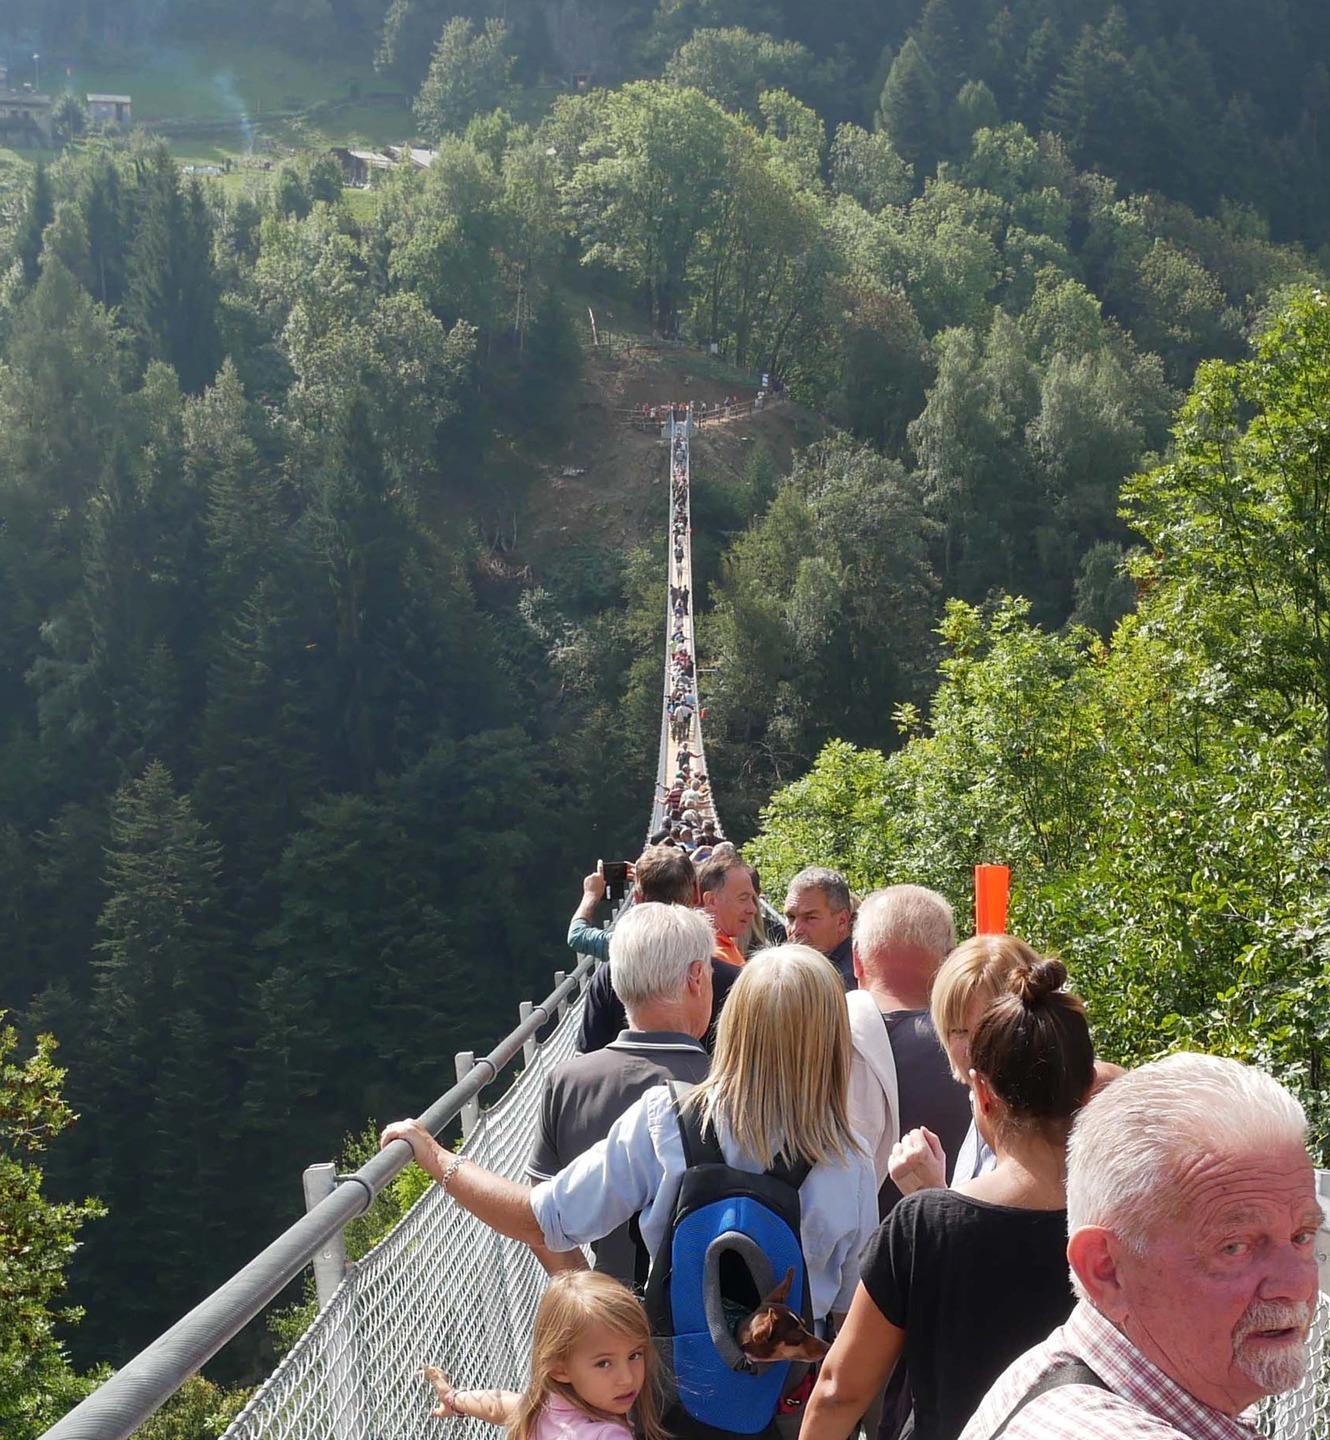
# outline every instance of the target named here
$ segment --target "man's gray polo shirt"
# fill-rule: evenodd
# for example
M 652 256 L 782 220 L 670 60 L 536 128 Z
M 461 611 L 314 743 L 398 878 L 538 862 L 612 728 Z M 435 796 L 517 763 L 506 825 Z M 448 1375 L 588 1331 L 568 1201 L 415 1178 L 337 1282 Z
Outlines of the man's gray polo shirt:
M 550 1073 L 542 1098 L 538 1134 L 526 1174 L 535 1181 L 548 1179 L 607 1135 L 614 1122 L 648 1090 L 673 1078 L 693 1085 L 707 1076 L 710 1059 L 698 1040 L 682 1033 L 624 1031 L 604 1048 L 568 1058 Z M 595 1268 L 633 1285 L 637 1269 L 637 1246 L 625 1224 L 594 1244 Z

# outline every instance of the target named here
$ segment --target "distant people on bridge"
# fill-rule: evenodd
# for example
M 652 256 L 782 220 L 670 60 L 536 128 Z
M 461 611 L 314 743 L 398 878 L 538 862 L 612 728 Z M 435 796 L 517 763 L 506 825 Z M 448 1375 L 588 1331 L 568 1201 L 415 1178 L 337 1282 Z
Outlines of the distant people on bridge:
M 695 908 L 700 906 L 697 875 L 689 857 L 681 848 L 656 844 L 643 851 L 634 868 L 634 900 Z M 612 965 L 602 965 L 592 976 L 586 992 L 577 1044 L 578 1051 L 589 1053 L 605 1047 L 629 1025 L 625 1008 L 614 990 Z M 610 958 L 610 933 L 590 926 L 605 888 L 599 870 L 583 881 L 583 899 L 568 930 L 569 947 L 602 960 Z M 712 966 L 712 1023 L 713 1027 L 739 971 L 730 963 L 717 963 Z
M 961 1440 L 988 1440 L 1006 1423 L 1005 1440 L 1252 1440 L 1258 1433 L 1244 1412 L 1267 1396 L 1288 1392 L 1302 1381 L 1308 1362 L 1308 1336 L 1317 1305 L 1316 1231 L 1322 1222 L 1303 1109 L 1272 1077 L 1235 1061 L 1197 1054 L 1176 1054 L 1125 1074 L 1096 1095 L 1077 1122 L 1067 1157 L 1067 1255 L 1079 1300 L 1069 1320 L 1009 1366 L 984 1398 Z
M 799 1234 L 813 1322 L 822 1331 L 830 1315 L 845 1311 L 858 1281 L 861 1253 L 876 1224 L 876 1190 L 872 1168 L 845 1119 L 851 1043 L 842 986 L 819 954 L 802 946 L 783 946 L 755 956 L 737 980 L 721 1017 L 711 1074 L 683 1102 L 717 1138 L 726 1165 L 758 1175 L 781 1160 L 810 1167 L 799 1188 Z M 502 1234 L 561 1253 L 599 1238 L 636 1216 L 644 1243 L 656 1263 L 671 1227 L 687 1160 L 670 1090 L 661 1086 L 649 1090 L 620 1117 L 606 1137 L 545 1183 L 529 1189 L 444 1148 L 415 1120 L 398 1121 L 382 1131 L 381 1146 L 404 1140 L 420 1164 L 454 1199 Z M 697 1433 L 681 1413 L 668 1413 L 665 1426 L 677 1438 Z M 736 1266 L 751 1264 L 732 1251 Z M 676 1246 L 674 1284 L 680 1284 Z M 708 1284 L 704 1273 L 688 1283 Z
M 626 1014 L 626 1026 L 606 1046 L 573 1056 L 556 1067 L 547 1079 L 542 1097 L 536 1143 L 525 1173 L 534 1181 L 547 1180 L 608 1133 L 616 1118 L 650 1087 L 674 1079 L 691 1084 L 705 1078 L 710 1060 L 701 1042 L 713 1021 L 712 932 L 702 913 L 684 906 L 647 901 L 633 906 L 618 922 L 610 938 L 609 981 Z M 648 1258 L 624 1225 L 594 1243 L 595 1267 L 629 1284 L 645 1282 Z
M 956 1440 L 987 1389 L 1009 1363 L 1066 1319 L 1073 1305 L 1066 1264 L 1066 1145 L 1071 1126 L 1094 1084 L 1094 1053 L 1082 1002 L 1063 988 L 1067 972 L 1059 960 L 1041 958 L 1011 971 L 1007 992 L 990 1006 L 976 1026 L 970 1048 L 976 1121 L 998 1158 L 994 1170 L 956 1190 L 932 1189 L 897 1203 L 869 1246 L 849 1317 L 821 1369 L 803 1421 L 800 1440 L 845 1440 L 900 1360 L 906 1369 L 913 1397 L 915 1440 Z
M 508 1427 L 509 1440 L 668 1440 L 661 1422 L 658 1389 L 659 1361 L 644 1308 L 632 1292 L 610 1276 L 584 1271 L 556 1275 L 543 1295 L 535 1317 L 531 1346 L 530 1380 L 524 1393 L 492 1389 L 456 1389 L 442 1372 L 428 1366 L 426 1373 L 436 1391 L 435 1417 L 471 1418 Z
M 810 866 L 796 874 L 789 883 L 784 908 L 787 931 L 791 941 L 809 945 L 823 953 L 836 968 L 847 991 L 856 987 L 853 963 L 851 931 L 853 919 L 851 894 L 845 878 L 838 871 L 818 866 Z

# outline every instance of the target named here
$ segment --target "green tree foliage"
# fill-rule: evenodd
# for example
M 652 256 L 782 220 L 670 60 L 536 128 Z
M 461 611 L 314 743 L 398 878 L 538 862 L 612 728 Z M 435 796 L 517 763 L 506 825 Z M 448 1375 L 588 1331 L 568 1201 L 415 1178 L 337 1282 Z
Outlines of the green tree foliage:
M 698 238 L 710 228 L 721 206 L 730 146 L 739 129 L 719 106 L 696 91 L 642 83 L 629 86 L 596 102 L 594 135 L 584 150 L 588 160 L 574 171 L 567 191 L 585 240 L 584 262 L 603 262 L 625 273 L 640 289 L 653 320 L 665 331 L 672 331 L 685 298 L 685 278 Z
M 18 1034 L 11 1024 L 0 1027 L 0 1271 L 5 1281 L 0 1287 L 0 1427 L 12 1440 L 35 1440 L 87 1391 L 89 1384 L 74 1373 L 55 1325 L 77 1322 L 81 1311 L 58 1304 L 66 1289 L 66 1268 L 83 1224 L 105 1213 L 99 1201 L 56 1202 L 44 1193 L 41 1159 L 56 1138 L 77 1118 L 60 1094 L 65 1072 L 54 1063 L 55 1042 L 50 1035 L 41 1035 L 27 1059 L 17 1059 Z
M 29 286 L 34 285 L 38 279 L 44 232 L 54 217 L 54 199 L 50 181 L 45 165 L 39 162 L 34 169 L 30 188 L 26 198 L 15 244 L 15 252 L 22 268 L 23 278 Z
M 832 145 L 830 160 L 831 183 L 837 192 L 851 197 L 867 210 L 877 212 L 890 205 L 899 206 L 906 204 L 913 192 L 913 173 L 911 167 L 895 152 L 888 135 L 883 132 L 870 133 L 853 124 L 838 126 Z
M 60 96 L 52 110 L 52 125 L 56 138 L 63 144 L 67 144 L 79 138 L 88 127 L 88 111 L 82 100 L 73 92 L 66 92 Z
M 465 16 L 456 16 L 445 24 L 433 51 L 428 72 L 414 105 L 417 122 L 430 139 L 462 130 L 473 115 L 499 105 L 514 62 L 507 51 L 508 29 L 499 19 L 487 20 L 479 32 Z
M 941 150 L 944 139 L 944 99 L 936 73 L 918 43 L 911 36 L 896 57 L 884 84 L 877 112 L 877 127 L 888 136 L 895 151 L 909 164 L 918 169 L 931 168 Z
M 1320 437 L 1323 388 L 1330 377 L 1330 304 L 1320 291 L 1296 299 L 1261 338 L 1252 359 L 1231 366 L 1213 361 L 1203 366 L 1177 424 L 1173 456 L 1167 465 L 1134 482 L 1126 492 L 1130 515 L 1153 550 L 1167 557 L 1167 564 L 1143 556 L 1136 570 L 1140 578 L 1159 584 L 1180 615 L 1188 610 L 1189 637 L 1200 654 L 1231 677 L 1250 716 L 1267 715 L 1278 734 L 1293 716 L 1307 714 L 1319 728 L 1326 775 L 1330 775 L 1330 477 Z M 1218 603 L 1189 605 L 1189 591 Z
M 197 391 L 214 376 L 218 360 L 211 222 L 197 181 L 182 192 L 177 167 L 164 146 L 154 152 L 141 185 L 139 221 L 129 259 L 126 297 L 127 315 L 147 356 L 172 365 L 186 390 Z
M 1108 645 L 1081 629 L 1053 635 L 1030 624 L 1026 603 L 1008 600 L 989 613 L 953 601 L 941 630 L 947 654 L 926 730 L 913 710 L 899 712 L 910 742 L 890 757 L 829 746 L 808 776 L 773 799 L 756 855 L 777 878 L 814 857 L 841 865 L 863 887 L 906 876 L 939 886 L 968 909 L 971 865 L 981 860 L 1006 860 L 1015 874 L 1013 929 L 1066 956 L 1104 1054 L 1129 1062 L 1187 1044 L 1267 1065 L 1304 1096 L 1323 1152 L 1330 1135 L 1324 1080 L 1326 908 L 1317 877 L 1327 852 L 1324 693 L 1320 682 L 1319 454 L 1314 417 L 1330 349 L 1324 296 L 1295 299 L 1262 338 L 1251 362 L 1205 367 L 1175 429 L 1173 459 L 1129 487 L 1130 512 L 1150 547 L 1132 564 L 1141 590 L 1137 613 L 1120 622 Z
M 921 698 L 933 650 L 928 630 L 933 580 L 927 561 L 929 528 L 916 487 L 900 467 L 844 440 L 812 449 L 777 495 L 762 520 L 738 541 L 726 560 L 714 615 L 703 638 L 720 667 L 709 694 L 714 767 L 730 772 L 739 753 L 753 756 L 751 774 L 731 779 L 741 804 L 759 799 L 771 784 L 807 764 L 829 733 L 869 739 L 895 704 Z M 897 617 L 889 640 L 877 623 L 884 613 Z
M 108 897 L 101 913 L 88 1041 L 101 1061 L 91 1170 L 118 1219 L 116 1233 L 95 1238 L 84 1261 L 95 1270 L 115 1271 L 136 1255 L 144 1271 L 121 1313 L 158 1313 L 193 1285 L 194 1254 L 205 1235 L 214 1243 L 221 1223 L 213 1199 L 225 1184 L 225 1060 L 234 1023 L 237 975 L 221 921 L 218 884 L 222 854 L 165 767 L 155 761 L 113 797 L 105 875 Z M 127 1127 L 137 1136 L 135 1173 L 114 1162 L 114 1136 Z
M 795 42 L 779 41 L 770 35 L 754 34 L 737 26 L 723 29 L 697 29 L 665 66 L 664 78 L 675 86 L 698 89 L 728 109 L 756 118 L 759 97 L 763 91 L 781 89 L 798 93 L 807 82 L 814 58 L 805 47 Z

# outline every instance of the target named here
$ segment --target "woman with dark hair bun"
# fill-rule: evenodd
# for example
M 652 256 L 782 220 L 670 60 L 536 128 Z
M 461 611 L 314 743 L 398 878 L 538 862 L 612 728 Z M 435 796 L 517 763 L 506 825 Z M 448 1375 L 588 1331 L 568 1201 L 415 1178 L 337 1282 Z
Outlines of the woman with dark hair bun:
M 1030 952 L 1011 969 L 1005 989 L 984 1013 L 970 1036 L 970 1079 L 976 1127 L 998 1158 L 994 1168 L 954 1189 L 925 1189 L 897 1203 L 865 1251 L 862 1275 L 845 1325 L 824 1362 L 801 1427 L 800 1440 L 845 1440 L 902 1357 L 914 1396 L 915 1440 L 954 1440 L 1005 1366 L 1068 1318 L 1073 1302 L 1066 1259 L 1065 1160 L 1068 1133 L 1095 1080 L 1094 1053 L 1082 1002 L 1064 989 L 1067 971 L 1060 961 Z

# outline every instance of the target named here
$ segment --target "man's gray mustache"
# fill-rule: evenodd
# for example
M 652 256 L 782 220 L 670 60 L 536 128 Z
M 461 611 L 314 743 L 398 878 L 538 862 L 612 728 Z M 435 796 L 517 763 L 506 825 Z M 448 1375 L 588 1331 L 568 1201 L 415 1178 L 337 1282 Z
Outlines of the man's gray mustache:
M 1239 1345 L 1255 1332 L 1294 1328 L 1305 1338 L 1310 1328 L 1315 1308 L 1313 1302 L 1273 1302 L 1255 1301 L 1246 1310 L 1234 1329 L 1234 1345 Z

